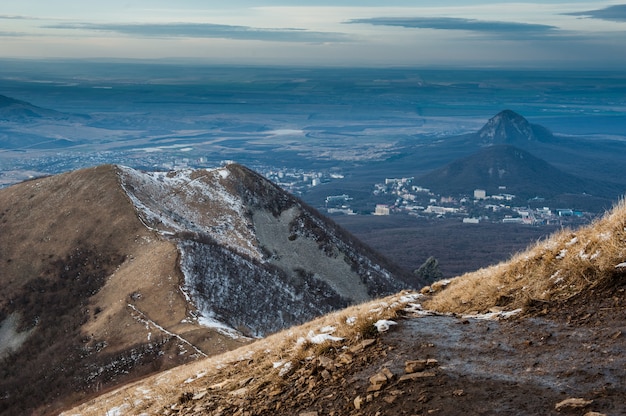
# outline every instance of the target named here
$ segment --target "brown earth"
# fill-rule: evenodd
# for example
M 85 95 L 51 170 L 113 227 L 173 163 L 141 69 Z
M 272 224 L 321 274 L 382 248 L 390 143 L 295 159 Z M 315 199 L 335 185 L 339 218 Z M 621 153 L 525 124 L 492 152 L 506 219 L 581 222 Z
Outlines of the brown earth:
M 180 290 L 182 275 L 178 268 L 178 252 L 175 245 L 147 229 L 137 217 L 134 207 L 120 186 L 116 166 L 101 166 L 21 183 L 0 191 L 0 324 L 9 316 L 17 322 L 16 332 L 29 334 L 17 351 L 0 353 L 0 414 L 30 413 L 37 407 L 40 413 L 53 412 L 59 407 L 82 400 L 110 387 L 195 359 L 202 355 L 219 353 L 238 347 L 248 340 L 234 340 L 187 320 L 189 305 Z

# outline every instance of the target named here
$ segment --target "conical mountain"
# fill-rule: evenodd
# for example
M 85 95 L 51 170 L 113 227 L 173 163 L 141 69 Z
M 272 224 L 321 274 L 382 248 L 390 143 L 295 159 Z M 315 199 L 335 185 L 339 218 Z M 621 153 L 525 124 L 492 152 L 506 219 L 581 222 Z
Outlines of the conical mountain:
M 615 196 L 617 191 L 610 186 L 599 183 L 595 183 L 563 172 L 543 160 L 532 155 L 528 152 L 510 145 L 493 145 L 485 148 L 467 157 L 461 158 L 417 179 L 416 183 L 430 188 L 441 194 L 472 194 L 474 189 L 484 189 L 489 194 L 507 193 L 526 198 L 537 196 L 548 198 L 567 193 L 579 194 L 583 193 L 609 195 Z
M 50 411 L 88 397 L 98 391 L 153 372 L 243 345 L 256 338 L 339 308 L 403 288 L 392 267 L 379 256 L 290 195 L 242 165 L 230 165 L 221 169 L 162 173 L 149 173 L 118 166 L 102 166 L 29 181 L 0 190 L 0 353 L 2 360 L 0 383 L 0 414 L 25 414 L 46 407 Z
M 518 144 L 533 141 L 548 141 L 552 138 L 552 134 L 544 127 L 530 123 L 526 118 L 511 110 L 504 110 L 494 116 L 477 132 L 477 136 L 480 142 L 484 144 Z

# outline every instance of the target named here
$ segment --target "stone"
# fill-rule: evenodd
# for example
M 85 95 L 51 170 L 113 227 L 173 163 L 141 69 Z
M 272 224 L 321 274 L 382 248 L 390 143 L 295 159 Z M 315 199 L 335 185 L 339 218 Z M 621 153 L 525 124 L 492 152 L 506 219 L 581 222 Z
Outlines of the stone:
M 563 410 L 583 408 L 593 403 L 593 400 L 588 400 L 581 398 L 569 398 L 560 402 L 555 405 L 555 410 L 559 411 Z
M 439 365 L 438 360 L 434 359 L 427 359 L 427 364 L 426 362 L 427 367 L 434 367 Z
M 368 394 L 370 392 L 375 392 L 379 391 L 383 388 L 384 384 L 373 384 L 369 386 L 367 390 Z
M 425 360 L 411 360 L 405 362 L 405 373 L 409 374 L 412 373 L 425 370 L 426 369 L 427 361 Z
M 386 376 L 387 380 L 391 380 L 394 378 L 394 374 L 387 368 L 385 366 L 381 372 L 382 374 Z
M 357 353 L 364 350 L 366 348 L 371 345 L 375 343 L 377 341 L 374 339 L 365 339 L 360 343 L 349 348 L 349 351 L 353 353 Z
M 219 390 L 223 388 L 232 381 L 231 379 L 227 379 L 219 383 L 209 386 L 208 388 L 212 390 Z
M 247 394 L 248 393 L 248 389 L 247 387 L 243 387 L 243 388 L 229 392 L 229 395 L 236 396 L 242 396 Z
M 324 356 L 319 356 L 318 359 L 320 366 L 328 370 L 334 370 L 336 366 L 334 361 L 333 360 L 329 358 Z
M 354 400 L 353 403 L 356 410 L 360 410 L 361 408 L 362 402 L 363 404 L 363 398 L 362 400 L 361 396 L 357 396 Z
M 415 372 L 417 373 L 406 374 L 402 376 L 399 378 L 399 382 L 409 381 L 413 381 L 418 379 L 423 378 L 435 377 L 437 375 L 433 372 Z
M 196 393 L 192 398 L 192 400 L 199 400 L 205 397 L 207 393 L 207 391 L 203 391 L 203 392 Z
M 374 385 L 386 383 L 388 379 L 386 375 L 381 372 L 376 374 L 369 379 L 370 383 Z
M 397 396 L 389 395 L 391 396 L 385 396 L 383 399 L 386 403 L 391 404 L 397 399 Z

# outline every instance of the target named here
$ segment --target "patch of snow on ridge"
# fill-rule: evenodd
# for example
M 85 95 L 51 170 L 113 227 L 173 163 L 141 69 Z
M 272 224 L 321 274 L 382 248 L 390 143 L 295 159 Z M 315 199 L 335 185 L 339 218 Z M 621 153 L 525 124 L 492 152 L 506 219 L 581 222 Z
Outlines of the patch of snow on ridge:
M 200 315 L 198 319 L 199 324 L 205 327 L 215 329 L 220 333 L 234 339 L 245 338 L 240 332 L 217 320 L 213 318 Z
M 229 180 L 230 174 L 227 168 L 208 170 L 184 170 L 173 172 L 140 172 L 130 168 L 120 166 L 122 187 L 135 206 L 146 226 L 159 232 L 163 235 L 170 235 L 177 232 L 193 232 L 209 236 L 217 242 L 240 253 L 259 260 L 262 260 L 262 253 L 255 244 L 256 239 L 249 225 L 250 221 L 246 216 L 246 209 L 241 198 L 229 192 L 222 182 Z

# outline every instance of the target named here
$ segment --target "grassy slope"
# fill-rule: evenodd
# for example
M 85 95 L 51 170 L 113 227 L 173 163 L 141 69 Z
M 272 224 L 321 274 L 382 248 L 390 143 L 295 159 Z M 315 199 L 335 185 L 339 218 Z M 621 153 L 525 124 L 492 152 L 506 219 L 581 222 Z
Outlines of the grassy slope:
M 626 202 L 623 198 L 615 207 L 602 218 L 587 226 L 576 230 L 565 229 L 538 243 L 513 257 L 510 261 L 461 276 L 453 280 L 446 289 L 437 294 L 425 305 L 429 308 L 460 313 L 475 311 L 486 311 L 494 307 L 504 307 L 508 309 L 524 308 L 537 303 L 557 301 L 564 301 L 590 289 L 609 285 L 625 278 L 626 268 L 616 266 L 626 261 Z

